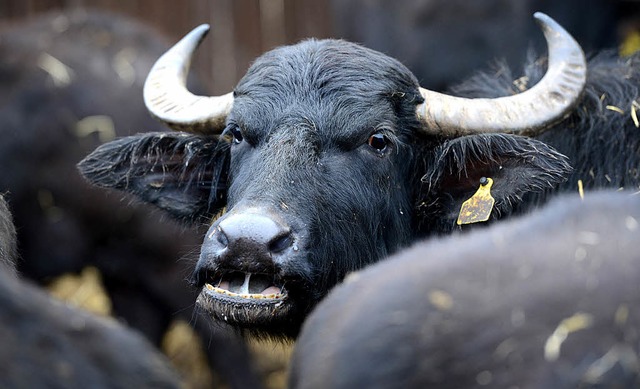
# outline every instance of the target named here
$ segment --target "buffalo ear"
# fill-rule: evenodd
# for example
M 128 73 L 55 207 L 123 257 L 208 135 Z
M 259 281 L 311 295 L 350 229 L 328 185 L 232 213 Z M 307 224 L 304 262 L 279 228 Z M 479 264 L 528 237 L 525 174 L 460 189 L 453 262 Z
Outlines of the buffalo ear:
M 491 220 L 516 211 L 524 196 L 549 191 L 567 179 L 572 170 L 568 158 L 544 143 L 527 137 L 502 134 L 482 134 L 462 137 L 446 141 L 436 149 L 431 159 L 427 161 L 427 173 L 422 177 L 418 205 L 420 228 L 430 232 L 444 232 L 454 229 L 463 202 L 472 197 L 479 188 L 481 177 L 493 178 L 491 193 L 496 201 L 491 216 Z
M 99 187 L 115 189 L 131 193 L 144 201 L 152 204 L 166 211 L 175 218 L 185 222 L 196 222 L 199 218 L 211 216 L 224 207 L 226 202 L 228 163 L 229 159 L 228 144 L 215 138 L 181 133 L 145 133 L 123 138 L 104 144 L 99 147 L 78 164 L 79 171 L 90 183 Z

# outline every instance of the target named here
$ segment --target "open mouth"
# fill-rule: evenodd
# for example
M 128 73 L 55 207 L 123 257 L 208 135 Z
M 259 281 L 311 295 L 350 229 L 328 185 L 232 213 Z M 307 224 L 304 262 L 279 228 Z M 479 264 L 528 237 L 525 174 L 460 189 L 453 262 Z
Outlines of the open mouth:
M 196 301 L 197 305 L 213 319 L 230 325 L 237 329 L 261 336 L 263 334 L 275 334 L 293 337 L 297 334 L 304 315 L 307 311 L 301 311 L 296 302 L 300 295 L 304 296 L 304 289 L 302 281 L 292 275 L 288 277 L 273 273 L 250 272 L 237 270 L 226 270 L 216 269 L 216 271 L 202 270 L 198 273 L 197 278 L 202 289 Z
M 286 299 L 287 293 L 284 287 L 284 283 L 275 276 L 266 274 L 256 274 L 234 271 L 212 278 L 207 278 L 204 284 L 203 291 L 213 298 L 233 298 L 237 304 L 242 299 L 255 304 L 255 300 L 272 301 L 277 302 Z

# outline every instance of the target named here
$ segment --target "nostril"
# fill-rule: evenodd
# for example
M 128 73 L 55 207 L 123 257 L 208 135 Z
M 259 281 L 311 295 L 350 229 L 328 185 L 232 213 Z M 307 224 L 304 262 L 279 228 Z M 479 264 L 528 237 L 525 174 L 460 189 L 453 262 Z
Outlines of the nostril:
M 292 233 L 291 228 L 278 218 L 270 215 L 267 211 L 259 211 L 251 208 L 251 212 L 237 210 L 227 214 L 223 219 L 219 219 L 219 225 L 211 227 L 213 231 L 209 236 L 213 243 L 212 247 L 218 254 L 224 249 L 227 256 L 235 258 L 263 256 L 267 257 L 271 254 L 281 253 L 295 244 L 296 235 Z
M 273 239 L 269 244 L 269 251 L 273 253 L 277 253 L 281 252 L 293 245 L 293 238 L 290 233 L 286 233 Z

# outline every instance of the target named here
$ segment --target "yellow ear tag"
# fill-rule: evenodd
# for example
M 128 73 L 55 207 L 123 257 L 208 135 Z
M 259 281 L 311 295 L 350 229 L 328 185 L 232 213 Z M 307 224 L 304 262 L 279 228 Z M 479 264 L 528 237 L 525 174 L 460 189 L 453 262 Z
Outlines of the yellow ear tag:
M 456 224 L 461 225 L 487 221 L 491 214 L 495 201 L 490 192 L 493 183 L 493 179 L 483 177 L 480 181 L 480 186 L 474 195 L 463 203 Z

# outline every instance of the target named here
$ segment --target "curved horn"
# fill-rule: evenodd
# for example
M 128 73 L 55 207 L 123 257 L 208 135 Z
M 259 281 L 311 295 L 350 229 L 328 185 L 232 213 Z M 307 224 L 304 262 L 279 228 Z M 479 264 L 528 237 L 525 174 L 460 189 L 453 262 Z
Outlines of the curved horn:
M 479 98 L 473 99 L 454 97 L 420 88 L 421 93 L 426 101 L 417 107 L 417 116 L 425 125 L 425 130 L 431 133 L 453 136 L 484 132 L 512 132 L 530 136 L 537 134 L 566 116 L 575 105 L 582 94 L 586 80 L 586 62 L 584 53 L 578 43 L 556 22 L 545 14 L 538 12 L 533 15 L 543 31 L 549 50 L 548 69 L 542 80 L 530 89 L 520 94 L 492 99 Z
M 220 96 L 197 96 L 188 91 L 186 87 L 186 81 L 192 57 L 197 47 L 209 31 L 209 25 L 204 24 L 197 27 L 171 48 L 157 60 L 146 79 L 143 90 L 144 102 L 151 115 L 175 130 L 204 133 L 219 133 L 224 128 L 227 115 L 231 109 L 233 102 L 233 92 Z

